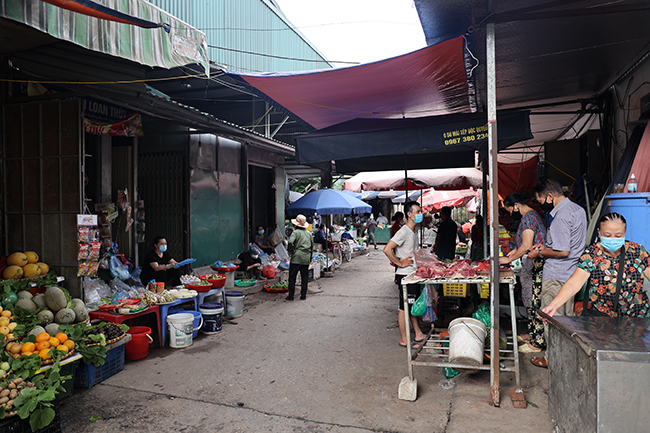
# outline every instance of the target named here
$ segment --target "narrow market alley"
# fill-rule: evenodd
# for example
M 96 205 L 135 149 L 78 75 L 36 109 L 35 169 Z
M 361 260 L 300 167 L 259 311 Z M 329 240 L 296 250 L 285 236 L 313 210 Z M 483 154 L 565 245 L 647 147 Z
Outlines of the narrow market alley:
M 381 250 L 372 249 L 343 264 L 332 278 L 322 278 L 310 283 L 311 292 L 305 301 L 286 302 L 284 293 L 274 294 L 262 292 L 256 286 L 245 298 L 245 315 L 235 320 L 236 324 L 224 323 L 222 332 L 215 335 L 201 335 L 188 349 L 151 348 L 149 356 L 141 361 L 127 362 L 125 370 L 88 390 L 76 389 L 74 394 L 62 403 L 62 429 L 66 432 L 146 431 L 169 432 L 366 432 L 370 431 L 411 432 L 550 432 L 555 430 L 547 409 L 547 370 L 536 368 L 528 362 L 529 355 L 522 357 L 522 381 L 529 404 L 527 409 L 513 409 L 507 390 L 514 382 L 514 375 L 501 373 L 501 407 L 489 406 L 489 371 L 471 375 L 463 373 L 456 377 L 457 387 L 446 391 L 437 384 L 443 376 L 439 368 L 415 367 L 419 395 L 415 403 L 397 399 L 398 383 L 408 374 L 405 349 L 398 346 L 399 334 L 397 326 L 397 291 L 393 281 L 392 269 Z

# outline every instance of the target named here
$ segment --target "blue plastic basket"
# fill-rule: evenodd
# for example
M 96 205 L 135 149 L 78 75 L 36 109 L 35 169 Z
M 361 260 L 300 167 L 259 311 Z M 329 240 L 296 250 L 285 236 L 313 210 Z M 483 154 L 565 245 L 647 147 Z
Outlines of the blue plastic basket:
M 104 365 L 98 366 L 91 364 L 86 364 L 81 361 L 77 367 L 74 385 L 77 387 L 90 388 L 124 369 L 125 361 L 125 345 L 121 345 L 108 351 L 106 356 Z

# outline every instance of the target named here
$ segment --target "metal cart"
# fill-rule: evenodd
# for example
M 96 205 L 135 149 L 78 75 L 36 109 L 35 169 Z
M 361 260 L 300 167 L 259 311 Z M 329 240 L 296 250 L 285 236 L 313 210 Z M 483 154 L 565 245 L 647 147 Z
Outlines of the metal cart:
M 489 353 L 490 365 L 472 365 L 446 362 L 448 358 L 448 348 L 442 345 L 449 340 L 445 340 L 439 335 L 447 329 L 432 328 L 427 335 L 426 341 L 416 350 L 412 350 L 411 344 L 407 344 L 407 357 L 410 380 L 414 379 L 413 366 L 448 367 L 461 369 L 501 371 L 514 372 L 516 380 L 516 387 L 520 389 L 520 377 L 516 325 L 516 308 L 514 302 L 514 288 L 516 280 L 514 276 L 500 277 L 500 283 L 508 284 L 510 297 L 510 308 L 513 333 L 507 337 L 507 346 L 506 350 L 500 350 L 498 344 L 499 339 L 498 326 L 491 326 L 489 335 L 490 347 L 485 353 Z M 458 279 L 426 278 L 419 278 L 411 274 L 402 279 L 402 284 L 407 340 L 411 342 L 410 315 L 410 310 L 408 302 L 407 289 L 407 284 L 453 284 L 462 283 L 477 284 L 490 283 L 490 277 L 482 277 Z

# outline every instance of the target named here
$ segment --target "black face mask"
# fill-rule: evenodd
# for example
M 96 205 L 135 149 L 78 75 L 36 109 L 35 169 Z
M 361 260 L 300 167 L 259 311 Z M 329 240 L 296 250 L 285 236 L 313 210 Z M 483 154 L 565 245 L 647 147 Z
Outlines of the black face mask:
M 514 211 L 514 209 L 511 215 L 514 220 L 520 220 L 522 217 L 522 213 L 521 215 L 520 211 Z
M 541 210 L 546 213 L 550 213 L 554 208 L 554 204 L 553 202 L 549 203 L 545 202 L 542 204 L 541 205 Z

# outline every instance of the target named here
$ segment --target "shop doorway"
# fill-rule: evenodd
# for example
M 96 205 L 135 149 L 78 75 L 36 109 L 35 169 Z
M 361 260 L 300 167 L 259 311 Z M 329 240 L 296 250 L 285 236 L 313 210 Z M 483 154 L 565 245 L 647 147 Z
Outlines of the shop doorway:
M 275 210 L 275 206 L 276 196 L 274 186 L 275 175 L 273 169 L 253 165 L 249 165 L 249 216 L 251 235 L 249 242 L 253 240 L 258 225 L 262 225 L 268 234 L 276 227 Z
M 138 161 L 138 199 L 143 200 L 146 213 L 145 243 L 139 248 L 140 264 L 151 248 L 151 242 L 155 236 L 160 235 L 166 238 L 169 252 L 177 261 L 189 257 L 188 247 L 189 243 L 187 224 L 187 207 L 186 180 L 187 154 L 179 150 L 153 153 L 140 153 Z

